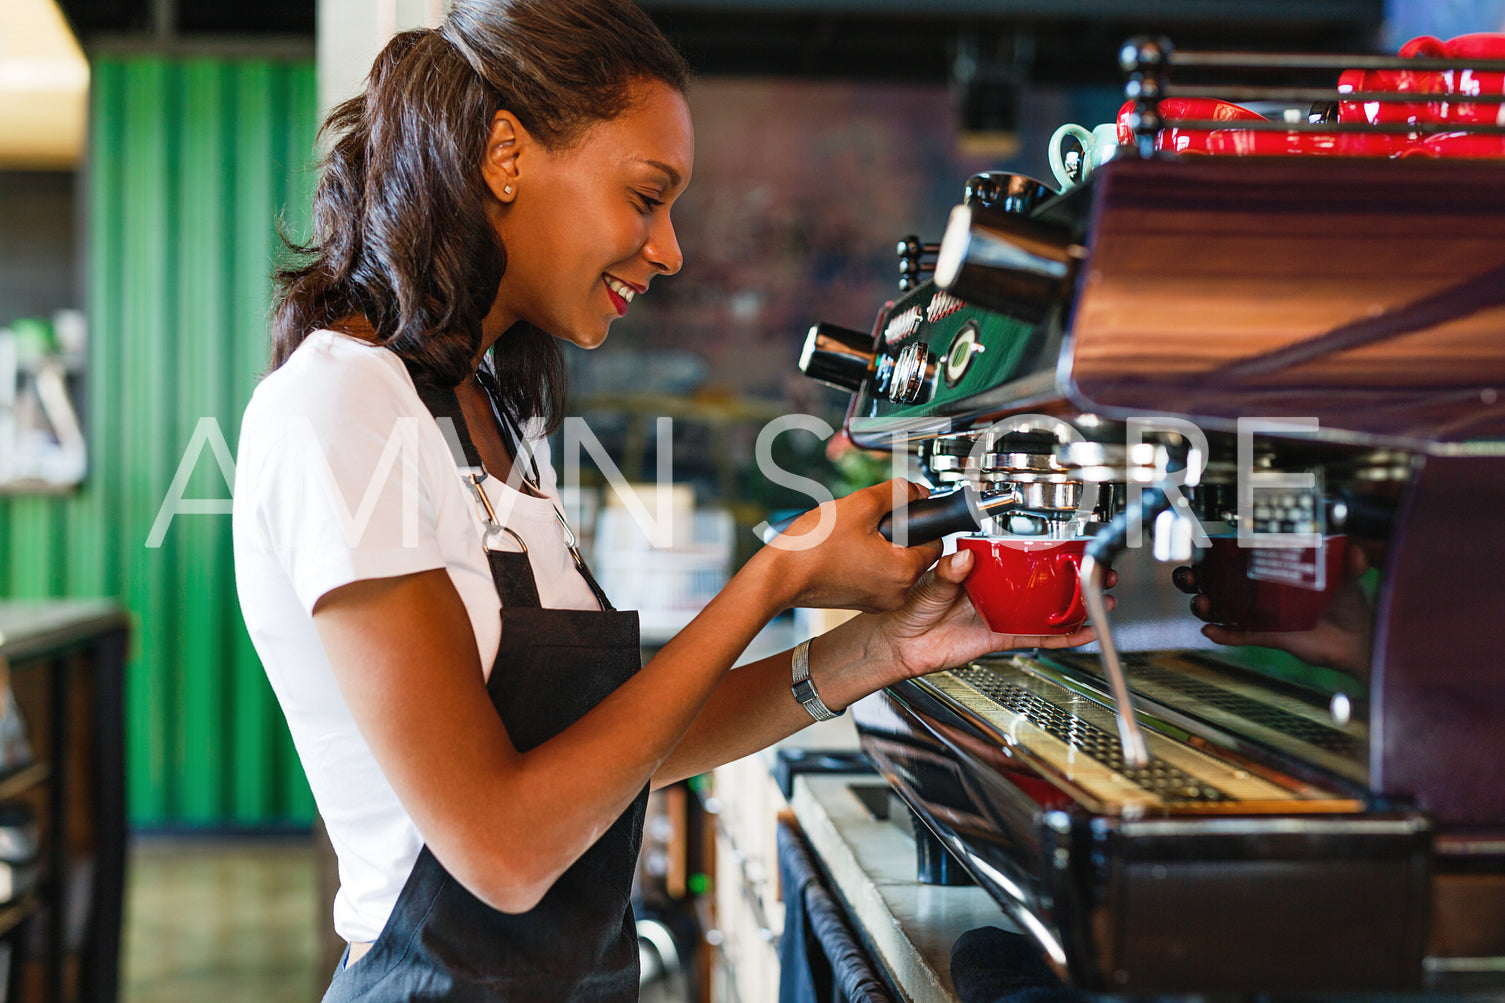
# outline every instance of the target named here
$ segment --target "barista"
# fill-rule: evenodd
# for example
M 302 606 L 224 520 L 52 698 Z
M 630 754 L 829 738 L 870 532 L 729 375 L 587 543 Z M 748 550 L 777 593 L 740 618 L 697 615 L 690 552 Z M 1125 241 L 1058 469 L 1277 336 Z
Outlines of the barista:
M 647 788 L 685 778 L 762 747 L 886 684 L 1004 647 L 1082 644 L 1091 633 L 1046 639 L 991 634 L 960 590 L 971 556 L 939 558 L 938 546 L 893 547 L 875 529 L 892 504 L 891 484 L 855 493 L 806 516 L 789 531 L 799 545 L 764 548 L 684 631 L 640 669 L 635 614 L 614 611 L 570 546 L 542 433 L 560 423 L 564 390 L 559 341 L 593 349 L 654 280 L 677 273 L 683 260 L 669 212 L 691 177 L 694 150 L 683 60 L 628 0 L 457 0 L 440 29 L 399 33 L 375 60 L 365 93 L 335 110 L 325 125 L 332 143 L 314 198 L 315 235 L 300 264 L 280 274 L 273 371 L 258 387 L 243 420 L 234 520 L 237 579 L 244 617 L 283 710 L 340 863 L 334 925 L 350 945 L 325 999 L 633 999 L 638 951 L 627 899 Z M 770 617 L 795 605 L 866 611 L 810 644 L 731 672 L 727 669 Z

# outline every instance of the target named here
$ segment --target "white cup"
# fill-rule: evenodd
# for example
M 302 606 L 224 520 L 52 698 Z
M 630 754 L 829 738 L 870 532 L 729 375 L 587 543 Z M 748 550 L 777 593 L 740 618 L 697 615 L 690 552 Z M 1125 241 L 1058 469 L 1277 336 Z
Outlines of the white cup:
M 1090 131 L 1079 125 L 1068 123 L 1057 129 L 1049 142 L 1048 156 L 1051 169 L 1063 190 L 1083 180 L 1097 167 L 1111 158 L 1118 150 L 1117 123 L 1105 123 Z M 1063 155 L 1062 147 L 1068 137 L 1075 139 L 1082 149 L 1082 158 L 1078 169 L 1074 172 L 1068 168 Z

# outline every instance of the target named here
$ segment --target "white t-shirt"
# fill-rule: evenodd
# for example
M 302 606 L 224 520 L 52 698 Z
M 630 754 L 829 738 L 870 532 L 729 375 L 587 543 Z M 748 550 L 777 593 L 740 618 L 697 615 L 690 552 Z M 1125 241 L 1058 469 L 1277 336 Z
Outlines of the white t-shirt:
M 483 671 L 490 672 L 500 640 L 499 601 L 482 545 L 483 523 L 439 426 L 423 405 L 401 360 L 391 351 L 333 332 L 311 334 L 284 364 L 259 383 L 245 412 L 237 458 L 233 526 L 237 587 L 245 623 L 287 720 L 299 756 L 339 860 L 341 886 L 334 903 L 335 929 L 346 941 L 373 941 L 385 923 L 424 841 L 388 783 L 339 692 L 310 613 L 320 596 L 347 583 L 445 567 L 469 614 Z M 525 540 L 542 607 L 597 609 L 592 592 L 574 567 L 555 513 L 557 489 L 544 440 L 532 444 L 546 499 L 514 490 L 493 476 L 483 484 L 501 522 Z M 518 549 L 504 533 L 498 549 Z

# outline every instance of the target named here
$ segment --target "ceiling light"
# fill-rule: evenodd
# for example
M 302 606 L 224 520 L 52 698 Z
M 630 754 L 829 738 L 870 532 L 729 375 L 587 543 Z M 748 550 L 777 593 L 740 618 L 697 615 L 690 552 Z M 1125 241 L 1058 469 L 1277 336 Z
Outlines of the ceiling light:
M 85 144 L 89 78 L 89 66 L 55 0 L 3 0 L 0 4 L 0 167 L 28 169 L 70 169 L 77 165 Z

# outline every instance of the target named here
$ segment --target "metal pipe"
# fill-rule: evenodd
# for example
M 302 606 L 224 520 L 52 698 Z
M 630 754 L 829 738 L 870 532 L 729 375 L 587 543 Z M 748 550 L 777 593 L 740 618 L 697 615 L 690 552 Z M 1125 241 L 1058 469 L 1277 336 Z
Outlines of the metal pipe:
M 1146 742 L 1134 709 L 1125 673 L 1114 642 L 1105 598 L 1107 567 L 1094 558 L 1090 552 L 1083 557 L 1079 572 L 1082 582 L 1082 591 L 1091 622 L 1096 630 L 1106 674 L 1118 712 L 1117 719 L 1124 760 L 1131 769 L 1142 769 L 1148 765 L 1149 759 Z

